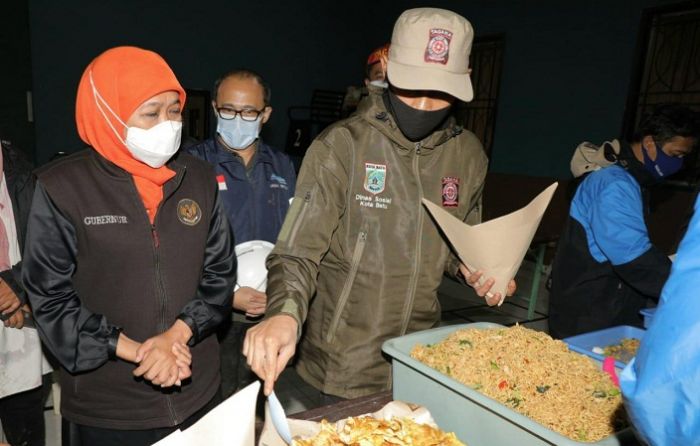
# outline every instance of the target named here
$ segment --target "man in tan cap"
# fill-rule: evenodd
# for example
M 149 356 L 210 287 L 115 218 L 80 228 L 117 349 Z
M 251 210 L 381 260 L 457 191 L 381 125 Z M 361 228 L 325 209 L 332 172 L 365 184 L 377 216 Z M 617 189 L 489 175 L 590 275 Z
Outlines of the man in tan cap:
M 268 302 L 265 320 L 248 332 L 243 349 L 251 368 L 265 380 L 265 394 L 269 394 L 277 377 L 296 351 L 296 341 L 301 337 L 296 368 L 302 378 L 320 391 L 326 403 L 336 398 L 353 398 L 385 390 L 391 387 L 390 364 L 381 354 L 381 344 L 388 339 L 435 326 L 441 318 L 436 292 L 444 273 L 464 276 L 480 296 L 487 296 L 494 280 L 483 280 L 481 272 L 469 272 L 454 256 L 420 202 L 423 197 L 441 205 L 458 218 L 471 224 L 480 222 L 481 196 L 488 163 L 477 137 L 457 125 L 449 110 L 456 98 L 469 102 L 473 96 L 467 63 L 474 31 L 468 21 L 455 13 L 441 9 L 421 8 L 404 11 L 395 25 L 389 53 L 388 74 L 390 89 L 370 87 L 370 93 L 352 117 L 333 125 L 313 142 L 304 160 L 293 201 L 272 254 L 268 259 Z M 492 305 L 500 302 L 500 293 L 488 294 L 487 302 Z M 515 282 L 510 282 L 509 295 L 515 290 Z

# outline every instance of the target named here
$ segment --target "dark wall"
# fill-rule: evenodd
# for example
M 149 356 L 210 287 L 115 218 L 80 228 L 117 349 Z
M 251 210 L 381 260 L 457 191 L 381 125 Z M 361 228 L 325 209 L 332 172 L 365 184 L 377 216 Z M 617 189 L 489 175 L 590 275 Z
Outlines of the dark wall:
M 222 0 L 137 2 L 132 0 L 111 3 L 82 0 L 30 0 L 30 15 L 38 162 L 45 161 L 54 151 L 81 148 L 73 120 L 75 90 L 83 68 L 100 52 L 115 45 L 132 44 L 155 50 L 164 56 L 186 88 L 208 88 L 217 74 L 240 65 L 259 70 L 272 84 L 274 114 L 264 133 L 268 141 L 282 147 L 287 131 L 286 107 L 307 104 L 314 88 L 344 89 L 361 81 L 363 64 L 368 52 L 390 38 L 393 23 L 404 8 L 426 5 L 420 1 L 357 0 L 345 3 L 330 1 L 246 1 Z M 647 7 L 673 2 L 664 0 L 569 1 L 551 0 L 527 1 L 511 0 L 437 0 L 430 5 L 451 9 L 469 18 L 478 34 L 506 33 L 506 44 L 491 169 L 498 172 L 560 177 L 568 176 L 568 163 L 574 147 L 582 140 L 600 141 L 617 136 L 621 128 L 641 13 Z
M 34 125 L 31 121 L 31 111 L 28 107 L 27 93 L 32 90 L 31 81 L 31 70 L 28 9 L 27 0 L 17 0 L 7 4 L 3 4 L 0 13 L 0 138 L 10 140 L 16 148 L 24 151 L 28 158 L 32 158 L 34 150 Z
M 237 67 L 250 67 L 260 72 L 272 86 L 273 115 L 265 130 L 266 139 L 279 146 L 283 145 L 287 129 L 286 108 L 292 105 L 308 105 L 313 88 L 341 89 L 362 81 L 364 62 L 370 49 L 390 37 L 390 30 L 368 33 L 363 29 L 369 13 L 362 8 L 344 8 L 331 1 L 248 1 L 216 0 L 190 1 L 134 1 L 104 2 L 88 0 L 30 0 L 30 7 L 37 129 L 37 158 L 43 162 L 58 150 L 75 150 L 83 146 L 76 133 L 74 119 L 74 102 L 77 85 L 83 70 L 92 59 L 104 50 L 117 45 L 135 45 L 156 51 L 166 59 L 185 88 L 208 89 L 221 73 Z

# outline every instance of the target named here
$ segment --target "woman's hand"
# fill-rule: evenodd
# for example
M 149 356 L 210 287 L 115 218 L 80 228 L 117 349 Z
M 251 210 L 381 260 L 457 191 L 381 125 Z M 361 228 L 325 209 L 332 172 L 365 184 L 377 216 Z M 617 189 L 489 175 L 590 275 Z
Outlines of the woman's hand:
M 179 386 L 184 380 L 192 376 L 191 370 L 192 356 L 189 348 L 187 345 L 179 343 L 174 343 L 172 349 L 172 350 L 176 357 L 176 363 L 178 367 L 178 378 L 175 384 Z
M 182 320 L 177 320 L 170 329 L 163 333 L 148 339 L 137 349 L 135 361 L 140 365 L 132 372 L 137 378 L 141 376 L 154 384 L 163 387 L 169 387 L 175 385 L 181 385 L 182 380 L 191 376 L 191 357 L 189 349 L 186 345 L 192 334 L 188 326 Z

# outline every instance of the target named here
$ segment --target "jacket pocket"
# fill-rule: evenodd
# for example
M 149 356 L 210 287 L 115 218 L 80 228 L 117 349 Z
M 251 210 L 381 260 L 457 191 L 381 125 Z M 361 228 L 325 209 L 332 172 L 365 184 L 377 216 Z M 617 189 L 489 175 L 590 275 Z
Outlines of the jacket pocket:
M 307 191 L 303 198 L 299 197 L 294 197 L 292 201 L 281 229 L 278 236 L 278 241 L 292 245 L 301 226 L 311 198 L 311 191 Z
M 351 266 L 340 295 L 326 336 L 326 341 L 330 343 L 333 341 L 344 309 L 351 291 L 359 265 L 367 240 L 367 234 L 366 230 L 362 230 L 358 234 L 351 260 Z

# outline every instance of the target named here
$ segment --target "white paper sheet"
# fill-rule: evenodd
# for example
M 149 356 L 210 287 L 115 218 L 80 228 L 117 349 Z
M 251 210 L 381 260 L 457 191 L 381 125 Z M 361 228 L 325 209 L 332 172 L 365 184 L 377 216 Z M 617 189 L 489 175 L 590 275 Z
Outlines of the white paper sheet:
M 196 423 L 184 431 L 177 430 L 167 437 L 154 444 L 153 446 L 196 446 L 200 445 L 215 446 L 255 446 L 255 435 L 254 428 L 257 397 L 260 387 L 260 381 L 255 381 L 220 404 Z
M 496 280 L 491 290 L 505 297 L 508 283 L 515 275 L 520 266 L 545 211 L 559 183 L 553 183 L 542 192 L 527 205 L 519 210 L 492 220 L 471 226 L 461 221 L 437 205 L 425 199 L 421 200 L 450 242 L 459 258 L 471 271 L 483 270 L 482 281 L 492 277 Z

